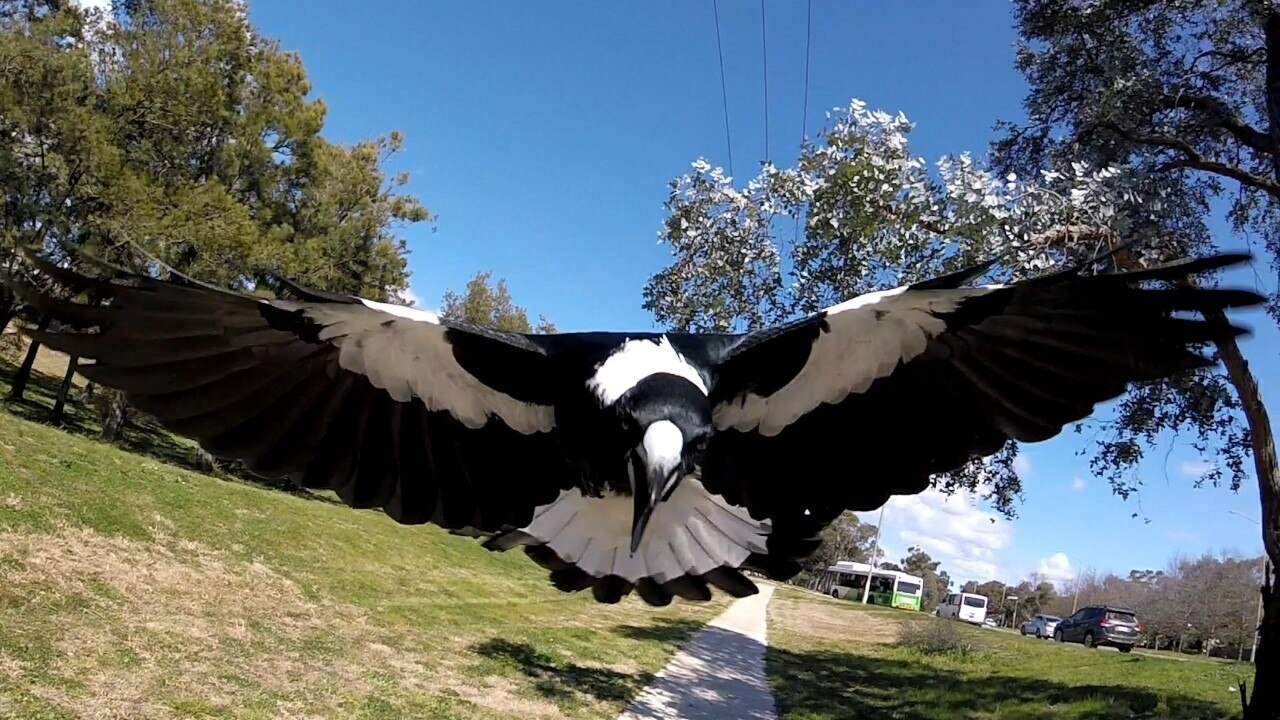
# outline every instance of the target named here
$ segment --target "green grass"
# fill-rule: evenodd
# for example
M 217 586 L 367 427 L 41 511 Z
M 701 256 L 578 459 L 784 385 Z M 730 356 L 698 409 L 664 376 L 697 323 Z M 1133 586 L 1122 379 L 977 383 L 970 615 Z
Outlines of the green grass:
M 614 717 L 682 643 L 725 604 L 680 604 L 656 611 L 631 598 L 616 606 L 597 605 L 588 594 L 565 595 L 551 588 L 543 571 L 519 553 L 490 553 L 468 538 L 454 537 L 432 526 L 400 527 L 378 511 L 354 511 L 324 496 L 300 496 L 195 473 L 161 460 L 190 458 L 191 445 L 145 428 L 131 430 L 130 444 L 154 457 L 141 456 L 96 442 L 91 411 L 72 408 L 72 433 L 40 424 L 56 379 L 40 375 L 28 402 L 0 410 L 0 718 L 268 718 L 284 716 L 378 718 Z
M 1226 718 L 1239 717 L 1238 680 L 1253 678 L 1251 665 L 1220 662 L 1179 662 L 1164 658 L 1096 650 L 1021 637 L 1015 634 L 960 625 L 955 628 L 959 645 L 950 651 L 927 652 L 899 641 L 903 622 L 953 623 L 914 613 L 870 611 L 852 603 L 834 601 L 793 589 L 781 589 L 770 606 L 768 671 L 782 717 L 791 720 L 850 718 L 930 719 L 935 718 Z

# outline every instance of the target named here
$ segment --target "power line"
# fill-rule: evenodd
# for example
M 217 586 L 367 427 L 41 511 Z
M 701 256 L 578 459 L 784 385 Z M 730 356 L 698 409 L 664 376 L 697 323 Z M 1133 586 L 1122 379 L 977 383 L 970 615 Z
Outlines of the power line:
M 762 44 L 763 72 L 764 100 L 764 135 L 765 157 L 766 162 L 770 159 L 769 144 L 769 119 L 767 45 L 765 10 L 765 4 L 764 0 L 760 0 Z
M 806 35 L 806 55 L 802 112 L 801 137 L 801 147 L 802 151 L 807 138 L 807 116 L 809 84 L 811 48 L 812 12 L 812 0 L 808 0 Z M 801 212 L 797 207 L 793 231 L 792 250 L 798 245 L 798 238 Z
M 726 143 L 728 154 L 729 175 L 734 176 L 729 123 L 729 114 L 727 106 L 727 90 L 726 86 L 720 26 L 718 15 L 718 0 L 713 0 L 717 45 L 720 68 L 720 76 L 722 88 L 722 100 L 724 112 Z
M 807 137 L 807 116 L 809 85 L 811 48 L 812 14 L 812 0 L 808 0 L 807 26 L 806 33 L 806 56 L 803 99 L 802 124 L 801 128 L 802 136 L 802 144 Z

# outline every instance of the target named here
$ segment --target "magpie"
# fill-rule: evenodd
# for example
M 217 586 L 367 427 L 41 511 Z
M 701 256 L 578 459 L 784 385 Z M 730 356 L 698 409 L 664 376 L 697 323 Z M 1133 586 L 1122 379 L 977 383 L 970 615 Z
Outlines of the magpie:
M 91 276 L 36 256 L 26 278 L 6 280 L 34 308 L 57 322 L 25 332 L 48 347 L 79 357 L 79 372 L 92 381 L 123 392 L 129 403 L 221 458 L 236 460 L 253 473 L 335 492 L 351 508 L 377 508 L 402 525 L 431 523 L 500 551 L 521 548 L 565 592 L 591 591 L 597 602 L 614 603 L 633 592 L 650 605 L 709 600 L 715 587 L 738 598 L 758 591 L 747 570 L 781 581 L 794 576 L 821 542 L 821 531 L 844 510 L 873 510 L 895 495 L 920 493 L 935 475 L 998 452 L 1008 441 L 1037 442 L 1050 438 L 1135 384 L 1214 365 L 1206 346 L 1247 332 L 1226 320 L 1225 309 L 1258 305 L 1264 298 L 1250 291 L 1197 286 L 1192 276 L 1250 261 L 1246 254 L 1219 254 L 1136 270 L 1095 272 L 1083 264 L 1011 284 L 971 284 L 998 262 L 848 300 L 798 320 L 748 333 L 581 332 L 545 335 L 498 332 L 420 310 L 283 282 L 279 299 L 232 292 L 174 274 L 159 278 L 107 265 Z

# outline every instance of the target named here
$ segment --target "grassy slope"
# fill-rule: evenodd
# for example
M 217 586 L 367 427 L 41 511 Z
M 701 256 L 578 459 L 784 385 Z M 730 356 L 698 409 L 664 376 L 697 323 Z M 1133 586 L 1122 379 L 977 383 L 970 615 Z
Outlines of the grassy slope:
M 42 378 L 30 404 L 0 410 L 0 718 L 141 717 L 612 717 L 660 669 L 677 646 L 724 605 L 680 605 L 655 611 L 632 599 L 615 606 L 599 606 L 584 595 L 564 595 L 550 588 L 542 571 L 518 553 L 496 554 L 434 528 L 398 526 L 376 511 L 355 511 L 323 498 L 306 498 L 202 475 L 19 418 L 40 413 L 52 378 Z M 161 455 L 180 455 L 184 446 L 162 444 Z M 88 433 L 88 413 L 80 412 L 78 429 Z
M 970 653 L 925 654 L 897 643 L 903 621 L 950 622 L 894 610 L 870 609 L 789 588 L 778 591 L 770 608 L 767 665 L 782 717 L 791 720 L 829 718 L 901 718 L 925 720 L 935 718 L 1221 718 L 1238 716 L 1239 702 L 1236 681 L 1253 677 L 1249 665 L 1212 661 L 1188 661 L 1096 650 L 1021 637 L 1015 634 L 960 625 L 956 629 L 975 649 Z

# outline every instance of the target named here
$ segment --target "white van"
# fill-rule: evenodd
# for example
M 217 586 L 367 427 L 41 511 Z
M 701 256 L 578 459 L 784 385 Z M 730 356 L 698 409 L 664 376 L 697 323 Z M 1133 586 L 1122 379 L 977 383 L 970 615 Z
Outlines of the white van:
M 986 618 L 988 601 L 985 596 L 961 592 L 948 594 L 938 607 L 935 613 L 939 618 L 953 618 L 978 625 L 982 625 Z

